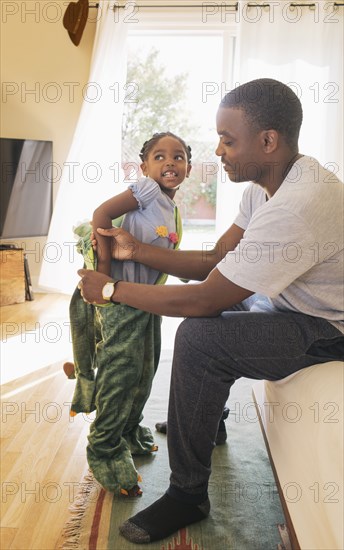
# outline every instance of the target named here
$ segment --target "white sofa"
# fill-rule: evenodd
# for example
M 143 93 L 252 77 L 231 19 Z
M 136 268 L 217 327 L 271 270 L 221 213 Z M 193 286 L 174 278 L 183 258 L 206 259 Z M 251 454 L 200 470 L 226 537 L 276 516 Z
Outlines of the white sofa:
M 306 368 L 279 381 L 259 381 L 253 385 L 253 394 L 260 420 L 262 430 L 280 494 L 288 527 L 292 549 L 313 550 L 344 550 L 343 520 L 344 516 L 343 499 L 343 480 L 344 462 L 343 451 L 344 429 L 343 423 L 344 371 L 344 362 L 334 361 Z

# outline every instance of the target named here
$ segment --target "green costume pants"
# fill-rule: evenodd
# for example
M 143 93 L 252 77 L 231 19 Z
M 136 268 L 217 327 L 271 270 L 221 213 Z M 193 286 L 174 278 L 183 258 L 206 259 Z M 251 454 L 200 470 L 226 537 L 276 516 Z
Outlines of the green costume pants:
M 78 413 L 82 412 L 89 413 L 95 410 L 95 373 L 96 345 L 101 339 L 100 327 L 95 314 L 95 307 L 85 302 L 81 297 L 80 290 L 76 288 L 71 300 L 69 310 L 74 362 L 76 382 L 71 408 L 72 413 Z
M 132 454 L 146 454 L 151 452 L 154 446 L 154 440 L 150 429 L 139 425 L 143 417 L 142 412 L 150 393 L 153 379 L 159 362 L 161 342 L 161 317 L 121 304 L 112 304 L 107 307 L 93 306 L 84 302 L 77 288 L 73 295 L 70 306 L 70 315 L 76 380 L 76 386 L 72 403 L 72 412 L 90 412 L 96 408 L 96 417 L 90 428 L 87 457 L 90 468 L 101 485 L 111 491 L 117 491 L 121 488 L 128 490 L 137 484 L 138 475 L 132 458 Z

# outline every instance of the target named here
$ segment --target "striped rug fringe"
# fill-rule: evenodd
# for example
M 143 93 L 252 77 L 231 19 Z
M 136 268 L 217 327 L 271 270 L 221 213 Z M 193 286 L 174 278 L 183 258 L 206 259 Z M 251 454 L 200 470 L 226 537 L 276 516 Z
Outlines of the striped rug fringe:
M 91 511 L 92 505 L 96 503 L 96 496 L 101 489 L 90 471 L 84 476 L 81 486 L 73 502 L 69 508 L 71 515 L 64 527 L 61 538 L 62 542 L 61 550 L 73 550 L 81 548 L 81 538 L 83 530 L 83 526 L 85 517 Z

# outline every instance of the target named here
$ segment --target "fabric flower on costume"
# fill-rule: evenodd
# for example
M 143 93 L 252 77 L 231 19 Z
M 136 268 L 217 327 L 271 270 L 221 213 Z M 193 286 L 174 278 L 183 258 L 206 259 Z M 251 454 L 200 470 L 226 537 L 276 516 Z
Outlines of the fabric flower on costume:
M 178 234 L 174 232 L 168 233 L 168 229 L 166 226 L 162 225 L 161 226 L 157 226 L 155 230 L 156 234 L 160 237 L 167 238 L 174 244 L 178 244 L 179 238 Z
M 174 244 L 178 243 L 179 239 L 178 234 L 174 232 L 170 232 L 172 233 L 169 233 L 168 237 L 170 241 Z
M 166 226 L 162 225 L 161 226 L 157 226 L 155 230 L 156 234 L 160 237 L 168 237 L 168 230 Z

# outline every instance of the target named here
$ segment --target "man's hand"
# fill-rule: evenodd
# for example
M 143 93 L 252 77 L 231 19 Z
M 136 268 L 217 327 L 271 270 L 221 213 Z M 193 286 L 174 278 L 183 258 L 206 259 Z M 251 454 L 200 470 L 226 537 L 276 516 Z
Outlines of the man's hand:
M 82 296 L 85 301 L 94 305 L 97 304 L 105 304 L 110 302 L 103 299 L 102 294 L 102 290 L 104 286 L 107 282 L 113 282 L 113 279 L 106 275 L 92 270 L 80 269 L 77 274 L 82 278 L 78 285 Z
M 112 258 L 123 261 L 124 260 L 134 260 L 137 251 L 140 243 L 138 240 L 129 233 L 121 228 L 115 228 L 107 229 L 97 228 L 97 231 L 100 235 L 112 238 Z M 95 238 L 93 231 L 91 234 L 91 240 L 93 249 L 96 251 L 97 247 L 97 242 Z

